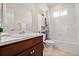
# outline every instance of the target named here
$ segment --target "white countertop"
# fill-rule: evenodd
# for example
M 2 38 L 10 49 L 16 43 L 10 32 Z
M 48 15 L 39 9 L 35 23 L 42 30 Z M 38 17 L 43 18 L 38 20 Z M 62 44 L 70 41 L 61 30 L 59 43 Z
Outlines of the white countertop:
M 28 34 L 26 33 L 21 35 L 19 34 L 14 35 L 10 37 L 4 36 L 5 37 L 1 37 L 0 47 L 1 46 L 2 46 L 13 43 L 25 40 L 29 40 L 28 39 L 40 36 L 43 36 L 43 34 L 39 33 L 30 33 Z

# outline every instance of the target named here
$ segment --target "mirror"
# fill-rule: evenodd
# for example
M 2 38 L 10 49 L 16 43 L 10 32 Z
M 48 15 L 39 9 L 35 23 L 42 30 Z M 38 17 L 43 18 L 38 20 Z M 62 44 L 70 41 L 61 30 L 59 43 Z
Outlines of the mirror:
M 11 33 L 20 33 L 31 32 L 31 27 L 32 29 L 31 25 L 32 27 L 32 4 L 28 3 L 6 3 L 4 7 L 4 11 L 3 9 L 4 14 L 3 18 L 4 18 L 2 25 L 4 28 L 4 32 Z M 5 17 L 5 15 L 6 15 L 6 16 Z

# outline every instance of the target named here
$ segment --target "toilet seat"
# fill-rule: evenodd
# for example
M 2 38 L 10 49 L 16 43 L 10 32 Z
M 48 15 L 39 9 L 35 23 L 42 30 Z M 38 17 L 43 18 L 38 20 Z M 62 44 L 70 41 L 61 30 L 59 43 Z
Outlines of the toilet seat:
M 51 40 L 45 40 L 45 43 L 55 43 L 55 41 Z

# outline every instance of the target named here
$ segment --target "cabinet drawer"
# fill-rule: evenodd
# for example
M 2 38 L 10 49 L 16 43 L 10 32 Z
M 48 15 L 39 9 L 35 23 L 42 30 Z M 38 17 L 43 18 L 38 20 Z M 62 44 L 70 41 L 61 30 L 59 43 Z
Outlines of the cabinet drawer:
M 42 56 L 43 55 L 43 51 L 42 47 L 43 49 L 42 43 L 42 42 L 38 44 L 31 48 L 26 50 L 19 54 L 17 55 L 20 56 Z
M 40 37 L 37 37 L 29 39 L 22 41 L 11 44 L 4 46 L 0 47 L 0 55 L 8 56 L 12 55 L 10 56 L 15 55 L 16 55 L 25 50 L 33 46 L 42 41 L 42 36 L 38 36 Z
M 32 49 L 28 49 L 19 54 L 16 56 L 29 56 L 29 54 Z

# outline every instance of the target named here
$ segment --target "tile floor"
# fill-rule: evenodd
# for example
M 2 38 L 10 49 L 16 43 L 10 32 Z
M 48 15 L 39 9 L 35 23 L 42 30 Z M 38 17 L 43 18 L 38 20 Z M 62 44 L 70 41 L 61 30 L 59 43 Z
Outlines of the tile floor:
M 79 54 L 75 52 L 73 52 L 66 50 L 62 50 L 55 48 L 57 49 L 52 49 L 44 48 L 43 55 L 46 56 L 79 56 Z

